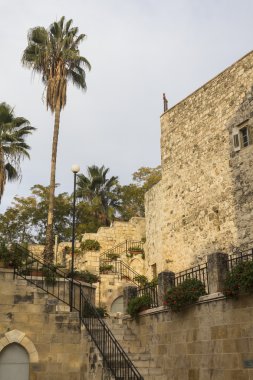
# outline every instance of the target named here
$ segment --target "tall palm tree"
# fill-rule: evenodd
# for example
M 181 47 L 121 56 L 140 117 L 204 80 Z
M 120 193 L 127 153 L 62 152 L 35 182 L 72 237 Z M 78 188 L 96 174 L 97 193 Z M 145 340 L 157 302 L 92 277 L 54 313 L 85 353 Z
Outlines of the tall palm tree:
M 117 211 L 120 207 L 117 194 L 118 190 L 118 177 L 113 176 L 107 179 L 107 173 L 109 172 L 109 168 L 105 168 L 104 166 L 99 167 L 94 165 L 87 168 L 88 175 L 86 176 L 83 174 L 78 175 L 77 186 L 77 197 L 80 198 L 92 206 L 95 216 L 101 221 L 103 225 L 109 226 L 115 215 Z
M 45 259 L 52 260 L 53 256 L 53 217 L 57 151 L 58 139 L 60 120 L 60 114 L 66 103 L 67 84 L 69 80 L 80 89 L 86 90 L 85 69 L 90 70 L 91 66 L 87 59 L 81 56 L 78 46 L 85 38 L 84 34 L 78 35 L 78 28 L 72 26 L 72 20 L 65 21 L 65 17 L 62 17 L 58 22 L 54 22 L 47 30 L 43 27 L 36 27 L 30 30 L 28 34 L 28 45 L 24 51 L 22 59 L 23 65 L 42 75 L 42 81 L 45 86 L 46 92 L 46 105 L 54 114 L 54 128 L 52 148 L 49 202 L 46 236 L 46 244 L 44 254 Z
M 0 203 L 1 201 L 5 186 L 7 180 L 12 181 L 18 180 L 21 176 L 20 163 L 22 159 L 26 157 L 29 158 L 28 150 L 31 148 L 25 142 L 25 137 L 30 134 L 36 128 L 33 128 L 28 120 L 22 117 L 15 117 L 13 109 L 6 103 L 0 103 Z

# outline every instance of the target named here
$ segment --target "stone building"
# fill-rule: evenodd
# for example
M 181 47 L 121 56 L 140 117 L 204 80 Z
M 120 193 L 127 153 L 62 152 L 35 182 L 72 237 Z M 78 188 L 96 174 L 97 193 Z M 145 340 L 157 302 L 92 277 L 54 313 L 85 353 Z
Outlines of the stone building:
M 161 152 L 162 180 L 146 194 L 146 222 L 147 250 L 146 255 L 149 267 L 149 274 L 169 268 L 174 271 L 178 271 L 201 262 L 207 254 L 216 251 L 232 252 L 233 247 L 248 248 L 253 240 L 253 175 L 252 171 L 253 155 L 253 51 L 245 56 L 170 109 L 161 115 Z

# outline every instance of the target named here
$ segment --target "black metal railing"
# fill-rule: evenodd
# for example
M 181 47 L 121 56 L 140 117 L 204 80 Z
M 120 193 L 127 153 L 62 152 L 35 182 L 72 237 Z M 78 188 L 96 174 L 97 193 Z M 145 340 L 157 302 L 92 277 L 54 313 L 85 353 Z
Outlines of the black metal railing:
M 209 293 L 208 276 L 207 263 L 204 263 L 199 265 L 185 270 L 177 273 L 175 275 L 175 286 L 176 286 L 180 284 L 187 279 L 191 278 L 195 278 L 199 280 L 205 285 L 205 289 L 207 294 Z
M 140 252 L 140 253 L 144 252 L 143 245 L 144 247 L 144 242 L 140 241 L 126 240 L 123 242 L 122 242 L 108 250 L 104 251 L 100 256 L 100 260 L 107 259 L 105 260 L 110 259 L 111 255 L 117 255 L 120 257 L 122 254 L 134 252 Z
M 87 293 L 80 282 L 76 281 L 72 283 L 72 279 L 67 277 L 65 273 L 51 264 L 44 263 L 36 258 L 33 254 L 24 248 L 18 245 L 13 245 L 10 251 L 14 267 L 14 275 L 20 276 L 66 304 L 69 305 L 70 293 L 72 290 L 72 309 L 76 310 L 79 314 L 80 320 L 86 328 L 101 354 L 105 365 L 109 369 L 116 380 L 144 380 L 114 336 L 111 331 L 100 316 L 91 301 L 91 292 Z
M 253 250 L 251 247 L 250 249 L 244 250 L 243 251 L 237 250 L 237 252 L 233 253 L 228 256 L 228 270 L 231 271 L 234 267 L 242 262 L 249 261 L 253 261 Z
M 149 284 L 145 286 L 137 289 L 137 296 L 140 297 L 145 295 L 149 297 L 150 301 L 150 308 L 155 308 L 159 306 L 158 299 L 158 285 Z
M 89 304 L 84 294 L 82 294 L 81 299 L 80 318 L 83 323 L 88 331 L 103 357 L 104 363 L 110 370 L 116 380 L 144 380 L 138 371 L 129 358 L 113 335 L 111 331 L 105 323 L 99 316 L 96 310 L 93 306 Z M 89 305 L 88 308 L 88 317 L 87 314 L 87 304 Z
M 142 276 L 123 261 L 118 259 L 117 260 L 103 259 L 100 263 L 100 274 L 107 273 L 113 273 L 118 275 L 119 279 L 125 279 L 129 281 L 130 281 L 138 286 L 141 286 L 141 282 L 142 282 L 141 278 Z M 105 270 L 102 271 L 102 268 L 105 268 Z M 106 269 L 107 267 L 108 269 L 107 271 Z

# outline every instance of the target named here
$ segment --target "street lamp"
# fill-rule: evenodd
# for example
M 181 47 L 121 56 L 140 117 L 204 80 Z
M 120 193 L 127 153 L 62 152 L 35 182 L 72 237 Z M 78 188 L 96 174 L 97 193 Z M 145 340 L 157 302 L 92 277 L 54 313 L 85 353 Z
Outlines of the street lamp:
M 72 231 L 72 251 L 71 270 L 71 280 L 70 299 L 70 311 L 72 311 L 73 307 L 73 291 L 74 271 L 74 260 L 75 240 L 75 222 L 76 194 L 76 178 L 77 174 L 80 170 L 80 169 L 79 165 L 75 165 L 77 164 L 73 165 L 72 165 L 71 169 L 74 174 L 74 183 L 73 202 L 73 212 Z

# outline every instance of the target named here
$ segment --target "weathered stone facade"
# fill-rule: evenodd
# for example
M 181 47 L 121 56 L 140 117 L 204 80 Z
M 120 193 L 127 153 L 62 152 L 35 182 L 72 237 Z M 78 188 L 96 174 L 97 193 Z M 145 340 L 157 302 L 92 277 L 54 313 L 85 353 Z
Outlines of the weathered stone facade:
M 233 246 L 247 247 L 253 240 L 253 174 L 252 170 L 253 160 L 252 130 L 253 122 L 253 53 L 251 52 L 175 106 L 170 109 L 161 116 L 161 138 L 162 180 L 146 194 L 146 212 L 147 258 L 149 266 L 156 263 L 159 272 L 167 268 L 178 271 L 201 262 L 205 255 L 216 250 L 229 252 Z M 236 151 L 233 140 L 236 131 L 240 140 L 244 137 L 242 130 L 245 126 L 247 129 L 249 145 Z
M 0 269 L 0 352 L 13 343 L 19 344 L 27 351 L 29 358 L 29 379 L 32 380 L 84 380 L 88 379 L 99 380 L 103 377 L 103 370 L 101 358 L 94 344 L 91 342 L 85 329 L 80 327 L 79 314 L 76 312 L 69 313 L 69 307 L 63 304 L 54 298 L 20 278 L 13 280 L 13 270 L 4 269 Z

